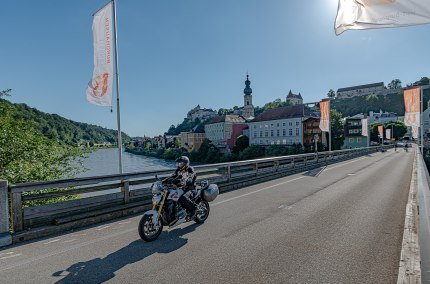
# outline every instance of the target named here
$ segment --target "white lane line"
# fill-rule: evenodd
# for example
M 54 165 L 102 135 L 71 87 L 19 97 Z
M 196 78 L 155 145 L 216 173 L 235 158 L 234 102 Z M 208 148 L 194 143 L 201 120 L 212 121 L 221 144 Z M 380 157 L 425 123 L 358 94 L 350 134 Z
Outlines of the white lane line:
M 55 239 L 44 243 L 42 243 L 46 245 L 49 244 L 60 241 L 62 239 Z
M 262 188 L 258 190 L 241 195 L 224 200 L 213 204 L 211 205 L 214 206 L 228 202 L 239 198 L 243 197 L 260 192 L 264 190 L 282 185 L 287 183 L 305 178 L 305 176 L 303 176 L 297 178 L 276 184 L 266 187 Z
M 224 200 L 213 204 L 210 206 L 214 206 L 222 204 L 239 198 L 254 194 L 270 188 L 276 187 L 287 183 L 305 178 L 306 178 L 306 176 L 302 176 L 297 178 L 276 184 L 266 187 L 262 188 L 258 190 L 254 191 L 241 195 Z M 338 167 L 344 166 L 351 163 L 359 161 L 365 159 L 369 158 L 367 157 L 362 157 L 342 164 L 325 169 L 326 171 L 337 168 Z
M 131 221 L 128 221 L 124 222 L 120 222 L 118 223 L 119 225 L 131 223 Z
M 109 235 L 103 236 L 91 241 L 84 242 L 67 248 L 62 250 L 60 249 L 54 252 L 39 256 L 39 257 L 32 258 L 7 266 L 0 267 L 0 272 L 8 270 L 17 267 L 28 264 L 48 258 L 54 256 L 68 252 L 79 248 L 93 244 L 115 237 L 135 231 L 136 231 L 136 228 L 132 228 L 120 232 Z
M 23 255 L 21 254 L 12 254 L 14 255 L 4 256 L 6 257 L 1 257 L 0 260 L 11 258 Z
M 78 240 L 76 239 L 70 239 L 72 240 L 67 240 L 62 243 L 67 243 L 72 242 Z
M 0 253 L 0 256 L 5 255 L 15 254 L 13 253 L 15 252 L 8 252 L 6 253 Z
M 98 231 L 103 230 L 110 227 L 110 225 L 108 225 L 106 226 L 98 227 L 97 229 Z

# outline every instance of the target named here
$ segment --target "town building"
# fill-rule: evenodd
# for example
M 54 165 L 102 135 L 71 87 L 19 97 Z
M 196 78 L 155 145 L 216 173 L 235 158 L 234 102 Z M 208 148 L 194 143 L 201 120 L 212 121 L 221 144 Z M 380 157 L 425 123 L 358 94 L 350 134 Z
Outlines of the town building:
M 180 137 L 181 147 L 186 149 L 190 152 L 194 150 L 196 151 L 199 150 L 205 138 L 205 134 L 204 127 L 201 125 L 197 125 L 189 132 L 184 132 L 180 133 Z
M 356 86 L 337 89 L 336 98 L 339 99 L 352 98 L 352 97 L 372 95 L 384 95 L 395 94 L 399 93 L 402 89 L 387 89 L 383 82 L 376 83 Z
M 260 145 L 264 146 L 275 145 L 286 145 L 291 146 L 295 144 L 299 144 L 303 145 L 303 131 L 302 122 L 305 118 L 310 116 L 310 111 L 302 104 L 300 105 L 289 106 L 270 109 L 267 110 L 248 123 L 249 127 L 250 145 Z
M 346 149 L 368 147 L 370 142 L 370 123 L 368 123 L 368 136 L 362 136 L 362 119 L 366 117 L 362 114 L 357 114 L 357 115 L 350 117 L 345 118 L 344 134 L 344 138 L 345 136 L 343 148 Z
M 305 151 L 310 151 L 314 152 L 315 150 L 315 138 L 317 139 L 317 143 L 321 143 L 324 145 L 328 144 L 327 143 L 327 139 L 328 133 L 323 133 L 319 126 L 320 124 L 320 118 L 318 117 L 311 117 L 304 119 L 302 124 L 303 126 L 303 146 Z
M 286 98 L 287 105 L 298 105 L 303 104 L 303 99 L 300 93 L 299 94 L 295 94 L 290 90 Z
M 369 123 L 380 123 L 385 125 L 386 124 L 393 122 L 395 122 L 401 119 L 396 113 L 392 112 L 384 112 L 381 110 L 378 112 L 369 111 Z
M 232 114 L 234 115 L 228 115 L 218 116 L 208 121 L 205 126 L 205 137 L 209 140 L 218 148 L 225 153 L 229 152 L 234 146 L 238 136 L 242 135 L 243 129 L 247 128 L 246 120 L 241 116 Z
M 254 118 L 254 107 L 252 101 L 252 90 L 250 86 L 251 82 L 249 79 L 249 75 L 247 73 L 247 78 L 245 82 L 244 97 L 244 106 L 235 110 L 233 114 L 239 115 L 245 118 L 246 120 L 250 120 Z
M 187 120 L 192 121 L 196 121 L 194 120 L 199 119 L 200 121 L 204 121 L 212 118 L 216 116 L 217 116 L 217 112 L 211 109 L 201 108 L 200 105 L 197 105 L 196 107 L 191 110 L 187 113 Z

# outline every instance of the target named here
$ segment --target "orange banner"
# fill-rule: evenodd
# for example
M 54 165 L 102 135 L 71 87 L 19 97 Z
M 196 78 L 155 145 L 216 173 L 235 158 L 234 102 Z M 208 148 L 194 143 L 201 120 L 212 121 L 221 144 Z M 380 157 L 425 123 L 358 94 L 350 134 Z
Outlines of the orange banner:
M 320 126 L 319 124 L 320 129 L 324 132 L 329 132 L 330 130 L 330 100 L 325 100 L 320 102 L 320 110 L 321 114 L 320 121 Z
M 417 88 L 410 89 L 404 91 L 405 116 L 404 121 L 405 125 L 410 126 L 420 126 L 420 89 L 419 87 Z
M 381 138 L 383 138 L 383 127 L 384 126 L 380 125 L 378 127 L 378 136 Z

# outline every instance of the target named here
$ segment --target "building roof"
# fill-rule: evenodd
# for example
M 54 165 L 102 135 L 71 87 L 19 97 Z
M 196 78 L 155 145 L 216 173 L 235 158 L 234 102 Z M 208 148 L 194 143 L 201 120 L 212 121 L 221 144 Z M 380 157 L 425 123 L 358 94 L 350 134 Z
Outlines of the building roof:
M 250 122 L 256 122 L 265 121 L 276 120 L 301 117 L 308 116 L 310 113 L 309 109 L 307 108 L 303 105 L 296 105 L 292 106 L 288 106 L 270 109 L 267 110 L 258 116 L 253 120 Z
M 224 115 L 222 116 L 217 116 L 209 120 L 206 124 L 213 124 L 222 122 L 239 123 L 245 123 L 246 121 L 242 116 L 238 115 Z
M 337 92 L 344 92 L 349 91 L 362 89 L 369 88 L 380 87 L 384 87 L 384 82 L 378 82 L 380 83 L 375 83 L 371 84 L 361 85 L 349 87 L 343 88 L 338 89 Z
M 302 97 L 300 93 L 298 95 L 291 92 L 293 91 L 290 90 L 287 96 L 287 98 L 293 98 L 302 99 Z

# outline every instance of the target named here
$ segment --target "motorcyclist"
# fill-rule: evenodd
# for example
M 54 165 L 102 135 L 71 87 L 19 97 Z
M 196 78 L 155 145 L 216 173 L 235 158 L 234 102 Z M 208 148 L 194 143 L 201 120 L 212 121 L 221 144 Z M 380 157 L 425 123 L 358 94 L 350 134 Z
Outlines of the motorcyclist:
M 180 156 L 176 161 L 177 168 L 172 176 L 163 180 L 163 183 L 166 184 L 170 183 L 174 185 L 183 189 L 184 193 L 179 199 L 179 204 L 189 212 L 190 219 L 194 219 L 196 215 L 196 204 L 192 201 L 190 197 L 195 187 L 196 176 L 194 171 L 190 164 L 189 158 L 185 156 Z

